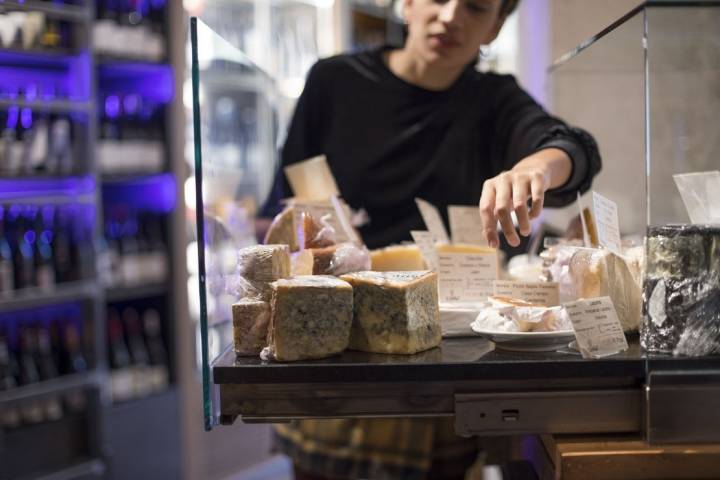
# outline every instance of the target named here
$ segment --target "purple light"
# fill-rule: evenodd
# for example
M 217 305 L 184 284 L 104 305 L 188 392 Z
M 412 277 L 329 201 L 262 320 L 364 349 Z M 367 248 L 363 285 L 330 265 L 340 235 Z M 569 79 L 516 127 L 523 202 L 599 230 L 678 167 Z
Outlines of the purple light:
M 21 213 L 21 206 L 16 204 L 12 204 L 10 208 L 8 214 L 8 218 L 12 221 L 16 220 Z
M 134 179 L 103 183 L 103 201 L 105 208 L 118 206 L 156 213 L 169 213 L 176 207 L 176 186 L 175 177 L 168 173 L 141 177 Z
M 132 115 L 136 114 L 139 108 L 140 102 L 140 97 L 135 94 L 129 94 L 124 97 L 123 102 L 123 106 L 125 114 Z
M 19 107 L 15 106 L 11 106 L 8 110 L 8 116 L 6 126 L 9 129 L 14 129 L 18 123 L 19 115 Z
M 53 232 L 49 230 L 46 230 L 41 233 L 40 238 L 41 242 L 45 244 L 49 245 L 52 243 L 53 237 Z
M 21 124 L 23 128 L 27 130 L 31 128 L 33 123 L 32 118 L 32 111 L 30 108 L 26 107 L 21 110 Z
M 15 92 L 23 92 L 31 101 L 48 100 L 59 96 L 73 100 L 88 101 L 90 88 L 90 69 L 91 61 L 89 51 L 84 51 L 75 56 L 46 55 L 42 54 L 0 51 L 0 92 L 7 92 L 4 96 L 9 99 L 17 96 Z
M 31 84 L 26 88 L 25 95 L 25 99 L 30 102 L 32 102 L 36 100 L 38 96 L 38 86 L 35 84 Z
M 117 118 L 120 113 L 120 98 L 116 95 L 111 95 L 106 98 L 105 103 L 105 112 L 108 117 L 113 118 Z
M 25 232 L 24 237 L 25 242 L 31 245 L 35 243 L 36 239 L 36 234 L 33 230 L 29 230 Z
M 143 100 L 163 104 L 171 102 L 174 97 L 174 73 L 172 67 L 164 64 L 160 65 L 150 63 L 134 62 L 132 63 L 110 63 L 99 66 L 98 73 L 99 90 L 103 94 L 132 94 L 139 95 Z
M 55 208 L 51 205 L 47 205 L 42 208 L 42 212 L 43 222 L 46 225 L 50 225 L 53 221 Z
M 20 200 L 26 198 L 30 198 L 48 196 L 65 196 L 71 198 L 77 196 L 90 194 L 95 191 L 95 183 L 93 177 L 88 175 L 83 177 L 65 177 L 57 179 L 0 179 L 0 200 Z M 13 205 L 12 209 L 21 207 Z

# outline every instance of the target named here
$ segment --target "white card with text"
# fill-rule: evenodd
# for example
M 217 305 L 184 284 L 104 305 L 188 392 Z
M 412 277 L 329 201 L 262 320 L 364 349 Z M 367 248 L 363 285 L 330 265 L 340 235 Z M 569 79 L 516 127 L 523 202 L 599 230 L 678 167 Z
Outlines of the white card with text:
M 535 304 L 550 307 L 559 305 L 559 284 L 556 282 L 531 282 L 511 280 L 495 280 L 493 284 L 494 295 L 505 296 L 526 301 Z
M 451 243 L 441 216 L 438 210 L 435 206 L 428 202 L 417 197 L 415 201 L 428 230 L 432 235 L 436 242 L 445 243 Z
M 589 299 L 583 299 L 564 304 L 573 326 L 578 347 L 584 358 L 600 358 L 612 355 L 627 350 L 628 346 L 622 326 L 610 297 L 601 297 Z
M 437 254 L 432 234 L 427 231 L 411 231 L 412 238 L 418 247 L 423 258 L 423 259 L 430 270 L 437 271 L 438 268 L 437 263 Z
M 498 278 L 498 257 L 496 253 L 471 254 L 455 253 L 440 253 L 438 257 L 438 270 L 440 303 L 477 302 L 485 302 L 493 293 L 493 281 Z
M 461 243 L 475 245 L 487 246 L 487 242 L 484 237 L 483 232 L 483 227 L 479 212 L 479 206 L 466 206 L 452 205 L 448 207 L 448 212 L 452 242 L 455 243 Z
M 622 255 L 622 249 L 618 216 L 618 212 L 616 203 L 601 195 L 593 191 L 593 207 L 597 230 L 599 244 L 610 251 L 620 256 Z

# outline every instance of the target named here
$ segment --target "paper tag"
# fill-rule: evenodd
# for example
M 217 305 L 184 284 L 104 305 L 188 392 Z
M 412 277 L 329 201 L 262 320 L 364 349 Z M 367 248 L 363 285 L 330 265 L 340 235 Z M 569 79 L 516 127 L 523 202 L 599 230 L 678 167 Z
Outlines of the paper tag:
M 436 242 L 445 243 L 451 243 L 439 212 L 437 208 L 428 202 L 422 199 L 416 198 L 415 201 L 428 230 L 431 234 Z
M 496 253 L 471 254 L 453 253 L 438 254 L 439 302 L 482 302 L 487 301 L 487 297 L 493 295 L 493 281 L 498 278 L 498 258 Z
M 483 232 L 483 227 L 479 212 L 478 206 L 462 206 L 452 205 L 448 207 L 448 213 L 452 239 L 453 243 L 463 243 L 467 244 L 487 246 L 487 242 L 484 237 Z
M 559 285 L 555 282 L 530 282 L 510 280 L 495 280 L 493 284 L 494 295 L 506 296 L 539 305 L 550 307 L 559 305 Z
M 438 267 L 437 253 L 435 249 L 435 243 L 430 232 L 424 231 L 411 231 L 412 238 L 420 250 L 422 257 L 429 269 L 437 271 Z
M 284 167 L 284 171 L 295 196 L 296 197 L 305 201 L 312 200 L 328 200 L 331 196 L 340 194 L 334 177 L 329 167 L 325 155 L 321 155 L 304 161 Z
M 593 208 L 596 221 L 597 231 L 599 244 L 610 251 L 620 256 L 622 255 L 622 249 L 617 209 L 617 205 L 612 201 L 593 191 Z
M 302 212 L 308 213 L 318 221 L 326 215 L 329 215 L 329 223 L 335 231 L 336 235 L 336 243 L 350 242 L 354 242 L 354 238 L 349 237 L 338 218 L 337 214 L 333 205 L 329 203 L 313 203 L 293 202 L 292 204 L 295 208 L 295 224 L 299 225 L 301 220 L 300 216 Z
M 613 304 L 609 296 L 590 299 L 584 299 L 564 304 L 571 320 L 580 352 L 584 358 L 600 358 L 618 353 L 628 349 L 628 344 Z

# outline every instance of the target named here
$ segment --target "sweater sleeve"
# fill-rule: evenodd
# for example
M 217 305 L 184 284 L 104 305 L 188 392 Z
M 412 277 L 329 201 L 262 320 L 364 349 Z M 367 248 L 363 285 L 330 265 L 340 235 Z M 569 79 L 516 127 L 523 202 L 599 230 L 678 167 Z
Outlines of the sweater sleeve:
M 296 104 L 295 108 L 280 155 L 280 164 L 275 174 L 272 188 L 260 211 L 260 216 L 267 217 L 273 217 L 282 210 L 281 200 L 293 194 L 283 170 L 287 166 L 324 153 L 323 149 L 326 117 L 323 108 L 323 89 L 322 60 L 314 65 L 309 71 L 303 91 Z
M 522 159 L 538 151 L 548 148 L 559 148 L 567 153 L 573 163 L 570 177 L 565 184 L 546 192 L 545 205 L 551 207 L 560 207 L 572 203 L 576 198 L 577 192 L 585 192 L 590 188 L 593 178 L 601 169 L 601 159 L 596 142 L 590 134 L 581 129 L 569 126 L 561 120 L 550 115 L 521 88 L 511 76 L 498 77 L 501 83 L 495 101 L 497 116 L 496 132 L 500 146 L 504 146 L 502 157 L 504 170 L 509 170 Z

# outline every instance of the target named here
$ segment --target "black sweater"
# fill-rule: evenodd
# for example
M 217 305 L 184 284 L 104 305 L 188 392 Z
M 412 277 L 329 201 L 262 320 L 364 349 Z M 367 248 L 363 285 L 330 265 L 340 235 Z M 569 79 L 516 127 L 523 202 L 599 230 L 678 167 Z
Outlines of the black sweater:
M 451 205 L 476 205 L 479 201 L 483 182 L 514 166 L 521 159 L 543 148 L 554 147 L 566 151 L 574 163 L 571 178 L 566 184 L 546 193 L 545 206 L 565 206 L 575 200 L 577 191 L 585 192 L 602 165 L 595 141 L 584 131 L 570 127 L 550 115 L 519 87 L 512 76 L 478 72 L 469 66 L 451 87 L 444 91 L 431 91 L 412 85 L 395 76 L 384 63 L 381 49 L 355 54 L 341 55 L 319 61 L 312 68 L 294 114 L 282 152 L 281 168 L 320 154 L 326 155 L 342 196 L 355 209 L 365 208 L 371 221 L 359 230 L 368 247 L 374 248 L 410 239 L 410 230 L 425 229 L 414 201 L 415 196 L 437 205 L 447 222 L 446 206 Z M 267 216 L 276 213 L 280 199 L 292 193 L 280 169 L 264 211 Z

